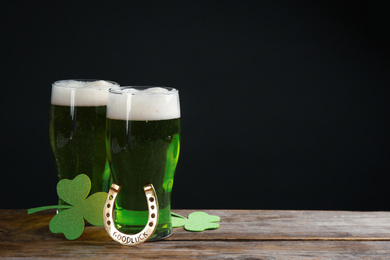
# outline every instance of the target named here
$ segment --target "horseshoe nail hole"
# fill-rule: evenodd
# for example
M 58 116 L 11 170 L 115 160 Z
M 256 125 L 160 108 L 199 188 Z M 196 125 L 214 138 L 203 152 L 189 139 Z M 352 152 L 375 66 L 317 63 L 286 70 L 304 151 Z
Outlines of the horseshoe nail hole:
M 154 209 L 156 207 L 153 205 L 152 204 L 151 209 Z
M 105 215 L 108 217 L 111 215 L 108 213 Z
M 152 218 L 155 218 L 155 214 L 153 212 L 151 215 Z
M 149 225 L 151 228 L 153 226 L 153 222 L 150 222 Z
M 112 223 L 109 221 L 107 221 L 107 225 L 110 225 Z
M 109 197 L 109 200 L 112 200 L 113 198 L 113 196 L 111 194 Z
M 109 204 L 107 204 L 107 208 L 110 208 L 111 205 Z
M 151 196 L 149 199 L 150 202 L 153 202 L 154 200 L 153 196 L 152 198 Z

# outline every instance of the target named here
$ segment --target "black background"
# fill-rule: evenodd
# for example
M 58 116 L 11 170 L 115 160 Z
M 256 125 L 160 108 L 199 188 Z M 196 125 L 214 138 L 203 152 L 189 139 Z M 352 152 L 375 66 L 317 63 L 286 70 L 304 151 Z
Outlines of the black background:
M 78 1 L 73 4 L 63 1 L 10 1 L 2 7 L 2 64 L 1 141 L 3 149 L 1 175 L 1 208 L 25 208 L 56 204 L 56 171 L 49 141 L 49 107 L 52 82 L 59 79 L 88 78 L 113 80 L 123 85 L 163 85 L 179 88 L 182 113 L 182 147 L 173 190 L 172 208 L 206 209 L 210 208 L 291 209 L 390 210 L 389 166 L 389 40 L 389 1 L 342 1 L 335 3 L 324 1 L 206 1 L 115 1 L 99 4 L 95 1 Z

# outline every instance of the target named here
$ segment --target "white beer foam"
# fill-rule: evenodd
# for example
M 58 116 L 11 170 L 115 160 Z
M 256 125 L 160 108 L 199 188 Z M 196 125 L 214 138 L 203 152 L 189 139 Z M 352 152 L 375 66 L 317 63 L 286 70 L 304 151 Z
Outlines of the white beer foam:
M 153 121 L 180 118 L 180 105 L 178 92 L 175 88 L 170 90 L 160 87 L 152 87 L 144 90 L 140 90 L 132 88 L 121 88 L 121 90 L 116 93 L 110 93 L 109 96 L 107 108 L 107 117 L 112 119 L 127 120 L 132 120 Z
M 119 85 L 104 80 L 90 81 L 64 80 L 54 82 L 52 87 L 51 104 L 57 105 L 68 106 L 106 106 L 108 100 L 109 88 L 119 87 Z

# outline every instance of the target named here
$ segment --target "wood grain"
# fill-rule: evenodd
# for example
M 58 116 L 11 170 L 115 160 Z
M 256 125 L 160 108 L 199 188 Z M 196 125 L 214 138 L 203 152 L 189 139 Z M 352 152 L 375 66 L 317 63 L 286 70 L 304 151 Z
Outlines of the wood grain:
M 172 236 L 164 240 L 156 242 L 148 242 L 135 247 L 123 246 L 113 241 L 107 234 L 103 227 L 86 226 L 83 234 L 79 239 L 72 241 L 66 240 L 62 234 L 52 234 L 48 227 L 50 220 L 54 215 L 54 211 L 27 215 L 27 210 L 0 210 L 0 257 L 69 258 L 79 258 L 84 257 L 101 259 L 121 258 L 144 259 L 202 259 L 206 258 L 215 259 L 347 259 L 390 259 L 390 212 L 357 212 L 335 211 L 281 211 L 259 210 L 201 210 L 213 215 L 221 216 L 220 228 L 201 232 L 189 232 L 181 228 L 175 228 Z M 185 216 L 197 210 L 174 210 L 175 213 Z
M 325 240 L 338 241 L 342 240 L 383 241 L 390 241 L 390 212 L 360 212 L 338 211 L 292 211 L 270 210 L 208 210 L 207 213 L 217 215 L 221 217 L 220 228 L 212 232 L 204 232 L 198 233 L 191 238 L 209 240 L 221 239 L 244 240 L 315 240 Z M 186 233 L 177 231 L 172 239 L 184 239 L 188 236 Z M 182 210 L 177 213 L 186 216 L 194 210 Z

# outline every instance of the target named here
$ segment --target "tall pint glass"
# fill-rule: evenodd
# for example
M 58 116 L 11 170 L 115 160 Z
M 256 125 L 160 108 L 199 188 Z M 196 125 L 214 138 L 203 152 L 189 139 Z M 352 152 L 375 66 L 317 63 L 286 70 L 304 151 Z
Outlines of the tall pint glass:
M 121 188 L 115 203 L 115 224 L 118 230 L 127 233 L 138 233 L 144 228 L 148 219 L 148 209 L 143 187 L 144 185 L 153 184 L 156 192 L 159 208 L 159 215 L 157 228 L 151 240 L 163 239 L 172 233 L 171 213 L 171 194 L 174 176 L 179 154 L 180 144 L 180 107 L 178 90 L 164 87 L 122 87 L 118 89 L 111 89 L 107 107 L 108 156 L 114 183 L 120 186 Z
M 109 88 L 116 87 L 120 87 L 117 83 L 109 81 L 95 80 L 61 80 L 53 83 L 52 88 L 50 115 L 50 140 L 56 163 L 59 180 L 66 179 L 72 179 L 79 174 L 87 174 L 91 180 L 91 194 L 100 191 L 108 191 L 110 183 L 110 171 L 107 158 L 106 147 L 106 111 Z M 66 204 L 60 198 L 59 204 Z

